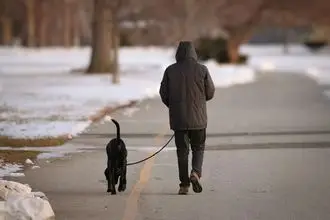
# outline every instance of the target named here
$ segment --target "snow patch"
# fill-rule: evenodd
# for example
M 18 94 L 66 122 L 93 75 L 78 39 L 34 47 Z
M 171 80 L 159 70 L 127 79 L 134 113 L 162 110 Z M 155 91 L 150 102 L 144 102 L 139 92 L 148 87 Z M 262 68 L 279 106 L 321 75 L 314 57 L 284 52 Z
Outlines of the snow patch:
M 30 159 L 26 159 L 25 163 L 28 164 L 34 164 Z
M 37 159 L 48 159 L 61 157 L 65 156 L 66 153 L 60 152 L 42 152 L 44 153 L 40 153 L 37 157 Z
M 32 192 L 31 188 L 27 184 L 23 184 L 16 182 L 12 181 L 0 180 L 0 198 L 4 200 L 3 206 L 0 206 L 0 216 L 2 219 L 15 220 L 19 219 L 22 220 L 43 220 L 54 219 L 55 215 L 51 206 L 45 194 L 41 192 Z
M 213 80 L 216 87 L 227 87 L 239 84 L 252 83 L 255 79 L 255 72 L 252 68 L 245 65 L 223 65 L 219 66 L 215 61 L 209 61 L 205 63 L 205 64 L 208 68 Z
M 17 173 L 10 173 L 10 176 L 15 177 L 23 177 L 26 175 L 23 173 L 15 172 Z
M 249 56 L 248 63 L 249 65 L 257 70 L 264 71 L 280 72 L 293 73 L 299 73 L 307 75 L 316 81 L 321 85 L 330 85 L 330 61 L 329 63 L 330 55 L 330 51 L 327 49 L 321 50 L 321 52 L 313 53 L 309 51 L 306 47 L 299 45 L 289 45 L 288 49 L 289 53 L 284 53 L 282 45 L 243 45 L 240 49 L 241 52 Z
M 7 176 L 18 171 L 22 170 L 23 166 L 22 165 L 14 164 L 4 163 L 5 162 L 0 159 L 0 179 L 1 179 L 5 176 Z
M 263 71 L 275 71 L 276 69 L 276 65 L 275 67 L 274 63 L 267 61 L 264 62 L 260 64 L 260 69 Z
M 320 68 L 315 67 L 311 67 L 306 70 L 306 74 L 312 78 L 316 81 L 321 85 L 330 85 L 330 66 L 328 70 L 323 70 Z M 329 57 L 330 59 L 330 56 Z

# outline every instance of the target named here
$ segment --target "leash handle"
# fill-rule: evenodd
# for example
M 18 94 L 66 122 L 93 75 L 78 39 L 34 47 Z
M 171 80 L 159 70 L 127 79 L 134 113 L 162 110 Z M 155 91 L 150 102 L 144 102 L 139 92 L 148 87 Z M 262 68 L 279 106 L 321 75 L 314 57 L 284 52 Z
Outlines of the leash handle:
M 174 133 L 164 146 L 157 151 L 153 154 L 141 160 L 135 162 L 127 163 L 127 166 L 138 164 L 143 162 L 153 157 L 163 150 L 167 145 L 168 147 L 168 145 L 173 138 L 174 137 Z

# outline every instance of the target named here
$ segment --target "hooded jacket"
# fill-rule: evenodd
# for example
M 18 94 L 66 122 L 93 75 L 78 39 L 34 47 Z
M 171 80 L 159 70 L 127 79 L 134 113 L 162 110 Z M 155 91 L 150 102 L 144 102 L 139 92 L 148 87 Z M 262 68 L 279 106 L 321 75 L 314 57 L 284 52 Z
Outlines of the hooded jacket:
M 207 113 L 206 102 L 212 99 L 214 95 L 215 89 L 213 81 L 206 66 L 198 63 L 196 51 L 191 42 L 187 41 L 179 42 L 175 57 L 177 62 L 166 68 L 160 86 L 159 93 L 162 101 L 169 109 L 170 128 L 173 130 L 186 130 L 203 129 L 207 127 Z

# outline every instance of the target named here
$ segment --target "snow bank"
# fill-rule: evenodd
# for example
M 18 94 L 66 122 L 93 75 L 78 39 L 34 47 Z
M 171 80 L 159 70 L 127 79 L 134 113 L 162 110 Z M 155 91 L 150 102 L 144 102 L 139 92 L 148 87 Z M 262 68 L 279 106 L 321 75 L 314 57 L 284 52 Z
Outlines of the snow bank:
M 14 164 L 5 163 L 4 161 L 0 159 L 0 179 L 5 176 L 7 176 L 20 170 L 21 170 L 23 166 L 22 165 Z
M 306 74 L 308 75 L 316 81 L 321 85 L 330 85 L 330 68 L 328 69 L 317 68 L 313 67 L 314 68 L 309 68 L 306 70 Z
M 241 53 L 249 55 L 248 64 L 254 68 L 258 70 L 265 71 L 272 71 L 292 73 L 299 73 L 306 74 L 314 79 L 321 84 L 330 84 L 330 52 L 328 49 L 324 49 L 319 52 L 315 53 L 310 52 L 307 48 L 301 45 L 292 45 L 288 47 L 288 53 L 283 53 L 283 47 L 278 45 L 262 45 L 258 46 L 254 45 L 243 45 L 240 49 Z
M 12 181 L 0 180 L 0 198 L 4 200 L 4 201 L 0 207 L 0 215 L 1 219 L 16 220 L 18 219 L 23 220 L 48 220 L 55 219 L 55 215 L 51 206 L 47 198 L 44 193 L 40 192 L 32 192 L 31 188 L 27 184 L 23 184 L 16 182 Z
M 88 63 L 90 51 L 88 48 L 58 49 L 54 48 L 44 49 L 0 48 L 0 135 L 21 138 L 52 137 L 65 135 L 74 136 L 78 134 L 91 124 L 89 117 L 104 107 L 122 104 L 132 100 L 158 96 L 159 85 L 166 66 L 174 62 L 174 49 L 153 47 L 139 47 L 135 48 L 122 48 L 119 52 L 119 59 L 121 75 L 121 84 L 112 86 L 110 75 L 85 75 L 78 73 L 69 73 L 71 69 L 84 68 Z M 217 86 L 224 87 L 230 86 L 235 84 L 251 82 L 254 78 L 253 70 L 246 66 L 220 66 L 213 62 L 207 62 L 206 65 L 210 68 L 210 72 Z

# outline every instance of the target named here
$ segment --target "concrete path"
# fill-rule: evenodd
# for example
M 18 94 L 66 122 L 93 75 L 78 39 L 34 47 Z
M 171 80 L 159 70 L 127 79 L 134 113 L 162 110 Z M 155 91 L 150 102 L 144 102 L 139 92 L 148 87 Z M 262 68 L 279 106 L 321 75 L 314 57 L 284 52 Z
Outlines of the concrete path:
M 71 155 L 67 158 L 55 160 L 50 163 L 43 162 L 42 169 L 26 170 L 26 177 L 15 180 L 30 184 L 34 190 L 40 190 L 46 193 L 55 211 L 57 219 L 80 220 L 84 219 L 145 220 L 200 219 L 243 220 L 247 219 L 284 220 L 294 219 L 305 220 L 315 219 L 324 220 L 330 219 L 330 177 L 328 170 L 330 166 L 330 101 L 322 93 L 322 88 L 305 76 L 289 74 L 262 74 L 255 83 L 217 90 L 214 100 L 208 104 L 209 121 L 207 145 L 202 181 L 205 190 L 200 194 L 196 194 L 191 190 L 189 196 L 178 196 L 178 176 L 174 141 L 160 155 L 142 164 L 128 168 L 128 186 L 127 191 L 116 196 L 106 195 L 103 173 L 106 161 L 104 146 L 108 140 L 114 136 L 114 125 L 110 123 L 92 125 L 86 133 L 75 139 L 71 143 L 94 146 L 93 151 Z M 121 122 L 122 132 L 129 149 L 129 162 L 143 158 L 158 149 L 172 134 L 168 127 L 167 111 L 158 99 L 142 101 L 137 108 L 115 113 L 113 116 Z

